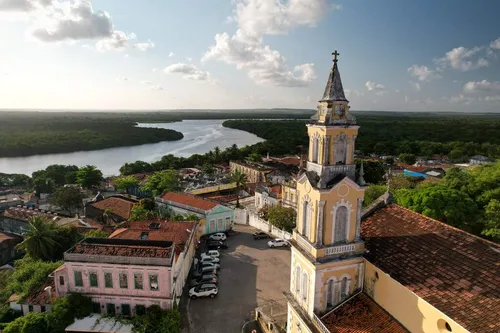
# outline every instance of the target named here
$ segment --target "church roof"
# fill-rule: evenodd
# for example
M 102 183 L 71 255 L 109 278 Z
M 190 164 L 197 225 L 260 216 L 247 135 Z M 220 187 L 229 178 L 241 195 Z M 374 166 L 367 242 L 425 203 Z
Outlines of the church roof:
M 340 75 L 337 64 L 337 60 L 335 58 L 334 64 L 331 70 L 325 89 L 323 96 L 321 101 L 343 101 L 348 102 L 345 96 L 343 87 Z
M 366 259 L 397 281 L 471 332 L 498 333 L 500 329 L 500 321 L 498 315 L 500 311 L 500 246 L 438 221 L 409 210 L 395 204 L 391 204 L 375 211 L 371 216 L 364 219 L 361 228 L 361 234 L 367 248 Z
M 404 327 L 364 293 L 360 293 L 320 319 L 331 333 L 404 333 L 408 332 Z

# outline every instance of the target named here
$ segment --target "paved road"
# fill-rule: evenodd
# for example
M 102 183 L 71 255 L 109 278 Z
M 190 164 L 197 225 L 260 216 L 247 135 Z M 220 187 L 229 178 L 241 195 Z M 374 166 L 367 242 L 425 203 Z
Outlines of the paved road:
M 221 259 L 221 268 L 219 278 L 219 295 L 214 299 L 203 299 L 189 300 L 187 307 L 191 333 L 239 333 L 243 324 L 252 318 L 254 309 L 258 306 L 267 305 L 271 302 L 276 301 L 283 302 L 284 298 L 282 293 L 289 289 L 290 273 L 290 250 L 286 248 L 271 249 L 267 247 L 267 240 L 253 240 L 251 235 L 255 230 L 249 227 L 237 226 L 235 230 L 239 233 L 228 238 L 227 243 L 229 248 L 223 252 Z

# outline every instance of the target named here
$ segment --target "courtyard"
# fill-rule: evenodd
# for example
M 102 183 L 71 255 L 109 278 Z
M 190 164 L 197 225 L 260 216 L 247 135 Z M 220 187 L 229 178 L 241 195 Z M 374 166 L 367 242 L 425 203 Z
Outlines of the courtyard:
M 219 275 L 219 292 L 217 297 L 213 299 L 208 298 L 204 299 L 188 300 L 187 309 L 187 315 L 189 323 L 189 332 L 194 333 L 234 333 L 239 332 L 244 323 L 252 319 L 256 307 L 263 307 L 264 311 L 276 314 L 286 314 L 286 303 L 284 299 L 283 292 L 289 289 L 290 277 L 290 248 L 268 248 L 266 239 L 254 240 L 252 234 L 256 229 L 245 226 L 235 226 L 236 234 L 230 236 L 227 240 L 228 249 L 221 251 L 221 267 Z

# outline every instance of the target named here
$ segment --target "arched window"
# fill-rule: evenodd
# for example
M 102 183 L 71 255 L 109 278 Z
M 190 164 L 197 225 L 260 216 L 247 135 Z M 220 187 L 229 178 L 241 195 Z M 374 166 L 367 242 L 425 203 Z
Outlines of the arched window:
M 307 273 L 304 272 L 303 274 L 302 283 L 302 296 L 304 301 L 307 302 L 308 294 L 308 278 Z
M 333 304 L 334 285 L 334 280 L 330 279 L 332 280 L 328 280 L 327 284 L 326 297 L 326 301 L 327 307 L 331 307 Z
M 302 220 L 302 235 L 304 235 L 305 237 L 308 227 L 308 217 L 309 205 L 308 201 L 304 201 L 303 205 Z
M 346 164 L 346 139 L 344 138 L 338 138 L 335 140 L 334 147 L 334 164 Z
M 349 293 L 348 286 L 348 279 L 347 277 L 343 277 L 341 281 L 341 301 L 345 300 L 347 297 Z
M 318 162 L 319 148 L 319 139 L 316 135 L 314 138 L 313 136 L 312 149 L 312 162 L 316 163 Z
M 299 265 L 296 266 L 295 275 L 295 290 L 298 295 L 300 293 L 301 273 L 301 269 Z
M 345 242 L 347 239 L 347 232 L 348 214 L 347 207 L 343 206 L 341 206 L 337 208 L 335 216 L 335 223 L 334 238 L 333 242 Z

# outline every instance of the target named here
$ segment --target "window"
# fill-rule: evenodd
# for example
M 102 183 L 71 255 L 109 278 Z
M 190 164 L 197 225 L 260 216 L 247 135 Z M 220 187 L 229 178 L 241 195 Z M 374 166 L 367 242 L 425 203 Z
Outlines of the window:
M 327 284 L 326 300 L 327 306 L 328 307 L 333 305 L 333 298 L 334 284 L 334 280 L 329 280 Z
M 345 138 L 340 138 L 340 137 L 335 140 L 334 147 L 334 164 L 345 164 L 346 162 L 346 147 L 347 143 Z
M 61 286 L 64 285 L 64 276 L 59 276 L 59 283 Z
M 231 224 L 231 219 L 228 217 L 226 217 L 225 220 L 225 228 L 228 229 L 230 228 Z
M 149 235 L 149 232 L 142 232 L 140 235 L 140 239 L 143 240 L 147 240 Z
M 300 292 L 300 281 L 301 271 L 300 266 L 298 266 L 296 267 L 295 276 L 295 289 L 297 294 L 301 293 Z
M 149 276 L 149 280 L 150 290 L 156 291 L 159 290 L 158 277 L 158 275 L 156 274 L 150 274 Z
M 80 271 L 74 271 L 74 275 L 75 285 L 77 287 L 83 287 L 83 283 L 82 272 Z
M 316 163 L 318 162 L 319 148 L 319 139 L 318 137 L 314 137 L 313 139 L 312 156 L 312 162 Z
M 116 312 L 115 305 L 114 303 L 107 303 L 106 306 L 106 313 L 109 315 L 115 315 Z
M 349 293 L 348 286 L 348 279 L 349 278 L 345 277 L 341 280 L 341 301 L 345 300 L 347 297 Z
M 348 220 L 347 222 L 348 216 L 347 207 L 343 206 L 341 206 L 336 210 L 335 219 L 334 242 L 345 242 L 347 239 L 347 226 Z
M 33 305 L 28 305 L 28 310 L 29 312 L 33 312 L 34 310 Z
M 224 231 L 223 225 L 223 221 L 222 219 L 218 219 L 218 225 L 217 229 L 218 227 L 217 231 Z
M 306 234 L 308 227 L 308 218 L 309 204 L 306 200 L 303 205 L 302 220 L 303 220 L 302 225 L 302 234 L 303 236 L 307 236 Z
M 46 311 L 46 307 L 43 305 L 41 305 L 41 313 L 47 312 Z
M 136 315 L 145 315 L 146 313 L 146 309 L 144 305 L 136 305 L 135 310 Z
M 99 302 L 92 302 L 92 313 L 101 313 L 101 306 Z
M 121 314 L 124 316 L 130 316 L 131 314 L 131 309 L 129 304 L 121 304 Z
M 143 274 L 141 273 L 134 273 L 134 285 L 135 289 L 139 289 L 142 290 L 143 288 Z
M 119 282 L 120 288 L 127 289 L 128 287 L 128 278 L 127 273 L 119 273 Z
M 105 288 L 113 288 L 113 280 L 112 273 L 108 272 L 106 272 L 105 274 L 104 272 Z
M 308 294 L 308 277 L 307 273 L 304 272 L 303 274 L 302 283 L 302 294 L 303 300 L 307 302 Z
M 89 281 L 90 287 L 98 287 L 98 280 L 97 273 L 95 272 L 90 272 L 89 275 Z

